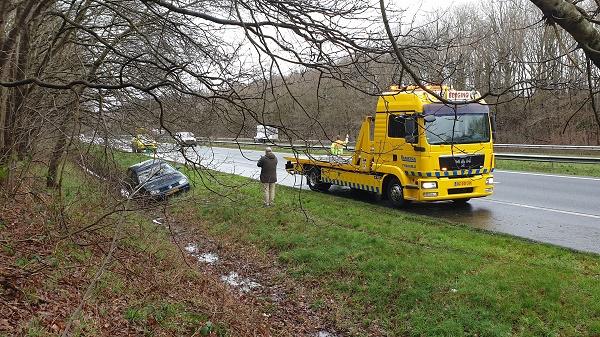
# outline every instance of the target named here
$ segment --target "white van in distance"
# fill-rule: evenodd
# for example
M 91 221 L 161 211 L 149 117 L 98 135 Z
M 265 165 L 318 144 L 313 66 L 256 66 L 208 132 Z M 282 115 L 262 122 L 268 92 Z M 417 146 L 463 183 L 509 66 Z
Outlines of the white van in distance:
M 265 143 L 269 141 L 273 142 L 278 140 L 278 130 L 276 127 L 272 126 L 261 125 L 257 125 L 256 137 L 255 135 L 254 140 L 256 142 Z

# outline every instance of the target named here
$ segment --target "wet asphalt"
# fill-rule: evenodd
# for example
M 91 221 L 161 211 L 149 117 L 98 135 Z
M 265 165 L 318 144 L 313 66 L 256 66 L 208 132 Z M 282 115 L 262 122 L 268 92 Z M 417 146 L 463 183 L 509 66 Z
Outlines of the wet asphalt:
M 592 178 L 505 171 L 494 171 L 495 191 L 491 197 L 474 199 L 464 206 L 458 206 L 450 202 L 428 203 L 414 203 L 398 212 L 407 212 L 441 218 L 454 222 L 467 224 L 479 229 L 504 233 L 532 240 L 561 246 L 576 250 L 596 253 L 600 253 L 600 179 Z M 257 179 L 260 172 L 256 162 L 263 153 L 259 151 L 221 148 L 196 147 L 187 149 L 186 156 L 194 161 L 200 159 L 200 164 L 212 169 Z M 283 157 L 291 154 L 278 154 L 278 184 L 301 188 L 306 188 L 305 183 L 300 176 L 289 175 L 284 168 L 285 161 Z M 158 148 L 165 159 L 182 162 L 183 158 L 181 153 Z M 341 197 L 350 197 L 351 193 L 345 188 L 333 188 L 329 193 Z

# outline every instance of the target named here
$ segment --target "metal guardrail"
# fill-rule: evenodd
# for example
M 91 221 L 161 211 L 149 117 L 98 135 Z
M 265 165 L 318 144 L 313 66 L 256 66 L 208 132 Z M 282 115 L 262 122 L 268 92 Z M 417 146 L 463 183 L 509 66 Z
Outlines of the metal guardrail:
M 582 157 L 564 156 L 542 155 L 521 154 L 501 153 L 495 153 L 495 158 L 500 159 L 525 161 L 546 162 L 569 163 L 592 164 L 600 164 L 600 158 L 594 157 Z
M 523 149 L 528 149 L 547 150 L 570 151 L 568 150 L 575 151 L 600 151 L 600 146 L 591 146 L 569 145 L 546 145 L 524 144 L 494 144 L 494 148 L 500 148 Z
M 506 153 L 495 153 L 495 158 L 499 159 L 525 161 L 545 162 L 568 163 L 593 164 L 600 164 L 600 157 L 586 157 L 566 156 L 548 155 L 528 154 Z M 592 146 L 574 146 L 552 145 L 536 145 L 514 144 L 494 144 L 494 147 L 502 147 L 519 149 L 528 148 L 538 148 L 558 150 L 579 150 L 583 149 L 587 150 L 600 151 L 600 147 Z M 329 146 L 319 145 L 296 144 L 276 143 L 272 143 L 269 145 L 285 148 L 299 148 L 322 149 L 329 149 Z M 260 143 L 245 141 L 221 140 L 213 140 L 207 142 L 215 144 L 253 145 L 260 145 Z M 346 148 L 351 151 L 355 149 L 350 146 Z
M 524 150 L 537 150 L 576 151 L 585 151 L 600 152 L 600 146 L 572 145 L 561 145 L 539 144 L 507 144 L 495 143 L 494 146 L 496 148 Z M 327 144 L 331 142 L 331 140 L 314 140 L 306 140 L 301 143 L 294 144 L 294 146 L 299 147 L 308 144 L 314 145 L 321 144 Z M 237 138 L 238 143 L 242 143 L 261 144 L 259 143 L 253 142 L 253 138 Z M 225 138 L 216 138 L 212 139 L 213 143 L 225 142 L 236 142 L 236 140 Z M 290 146 L 290 143 L 275 142 L 275 144 L 281 146 L 281 145 Z M 355 142 L 349 142 L 350 146 Z M 211 141 L 210 139 L 203 139 L 207 141 Z

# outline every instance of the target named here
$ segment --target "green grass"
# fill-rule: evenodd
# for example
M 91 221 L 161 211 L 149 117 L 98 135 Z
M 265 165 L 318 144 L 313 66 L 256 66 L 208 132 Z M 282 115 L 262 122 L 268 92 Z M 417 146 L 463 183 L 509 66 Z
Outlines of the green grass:
M 127 308 L 124 313 L 124 318 L 133 324 L 144 326 L 149 319 L 155 320 L 157 324 L 177 335 L 183 335 L 189 331 L 194 331 L 194 329 L 202 326 L 207 320 L 207 316 L 198 313 L 187 309 L 185 304 L 181 303 L 165 301 L 151 301 L 151 302 Z
M 593 254 L 578 253 L 550 245 L 534 243 L 508 236 L 480 231 L 434 218 L 413 215 L 394 209 L 327 194 L 277 187 L 276 208 L 260 208 L 262 194 L 258 183 L 245 178 L 217 173 L 217 177 L 226 182 L 228 187 L 204 179 L 211 189 L 228 195 L 232 200 L 212 192 L 199 183 L 192 189 L 191 196 L 174 204 L 174 214 L 191 214 L 214 235 L 222 239 L 250 244 L 276 257 L 292 277 L 311 285 L 321 296 L 310 305 L 317 308 L 333 299 L 336 324 L 363 336 L 363 329 L 375 321 L 389 335 L 424 336 L 600 336 L 600 257 Z M 194 181 L 199 182 L 192 172 L 187 171 Z
M 559 335 L 573 336 L 598 334 L 596 322 L 600 319 L 600 259 L 596 256 L 575 253 L 551 246 L 531 243 L 505 236 L 480 232 L 434 219 L 409 215 L 397 210 L 317 193 L 304 192 L 301 200 L 308 219 L 299 210 L 297 190 L 278 188 L 277 209 L 260 209 L 259 185 L 252 183 L 238 190 L 243 202 L 229 203 L 201 188 L 194 189 L 198 199 L 212 201 L 196 208 L 197 218 L 211 223 L 210 229 L 217 235 L 253 244 L 265 250 L 274 252 L 291 274 L 301 280 L 322 285 L 322 294 L 333 297 L 350 327 L 356 320 L 366 325 L 373 321 L 379 322 L 391 335 L 461 336 L 468 335 L 504 336 L 512 334 L 522 336 Z M 230 180 L 242 183 L 245 179 L 230 176 Z
M 522 171 L 561 174 L 583 176 L 600 177 L 600 165 L 596 164 L 559 163 L 538 162 L 509 160 L 500 160 L 496 159 L 496 168 L 503 170 Z

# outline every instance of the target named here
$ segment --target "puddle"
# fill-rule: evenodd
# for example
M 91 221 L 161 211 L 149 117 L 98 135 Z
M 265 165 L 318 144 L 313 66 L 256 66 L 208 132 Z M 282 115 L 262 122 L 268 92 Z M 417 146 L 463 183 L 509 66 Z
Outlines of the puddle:
M 226 283 L 233 287 L 239 288 L 243 292 L 248 292 L 257 287 L 261 287 L 260 284 L 247 278 L 242 278 L 235 272 L 231 272 L 225 276 L 226 275 L 221 276 L 221 280 Z
M 219 257 L 215 254 L 208 252 L 210 253 L 205 253 L 198 256 L 197 255 L 197 259 L 201 262 L 202 262 L 210 264 L 216 263 L 219 259 Z
M 156 218 L 152 220 L 153 223 L 158 225 L 162 225 L 163 224 L 163 220 L 165 219 L 162 218 Z
M 188 253 L 194 257 L 200 262 L 206 263 L 208 264 L 212 264 L 216 263 L 219 259 L 218 255 L 210 252 L 199 254 L 198 244 L 194 243 L 188 243 L 184 248 Z
M 320 330 L 322 331 L 319 331 L 313 336 L 318 337 L 337 337 L 336 335 L 325 330 Z
M 193 243 L 188 243 L 184 248 L 188 253 L 193 254 L 191 255 L 197 254 L 198 250 L 197 244 Z

